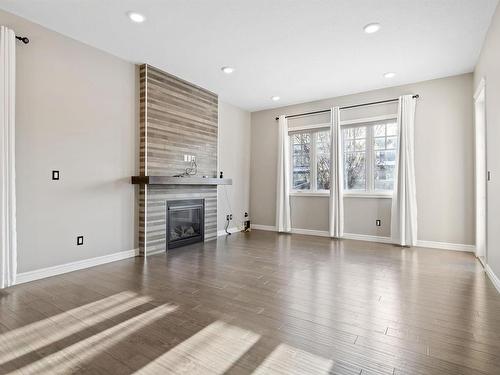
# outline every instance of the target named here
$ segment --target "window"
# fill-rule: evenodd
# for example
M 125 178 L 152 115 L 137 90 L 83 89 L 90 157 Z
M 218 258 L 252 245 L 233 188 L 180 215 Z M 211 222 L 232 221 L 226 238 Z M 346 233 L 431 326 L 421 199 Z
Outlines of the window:
M 316 130 L 290 133 L 291 163 L 292 176 L 291 177 L 291 187 L 292 191 L 312 192 L 325 192 L 329 190 L 330 180 L 330 131 L 321 128 Z
M 342 131 L 343 141 L 344 169 L 344 189 L 346 193 L 388 193 L 392 192 L 394 184 L 394 176 L 396 157 L 397 133 L 397 124 L 395 119 L 385 121 L 344 126 Z

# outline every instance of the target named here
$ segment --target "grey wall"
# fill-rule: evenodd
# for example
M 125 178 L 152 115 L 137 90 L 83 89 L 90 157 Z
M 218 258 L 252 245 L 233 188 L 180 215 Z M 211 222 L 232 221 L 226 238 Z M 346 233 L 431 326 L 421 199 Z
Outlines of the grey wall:
M 466 244 L 474 244 L 473 187 L 473 130 L 472 73 L 457 76 L 384 89 L 252 113 L 251 124 L 251 162 L 250 205 L 253 223 L 274 226 L 275 220 L 277 123 L 274 119 L 277 115 L 298 113 L 323 109 L 338 105 L 355 104 L 398 97 L 403 94 L 421 94 L 417 104 L 416 123 L 416 156 L 417 198 L 419 217 L 419 240 Z M 346 231 L 350 233 L 386 236 L 390 235 L 390 199 L 344 198 Z M 301 229 L 326 230 L 328 223 L 327 198 L 317 197 L 292 197 L 292 227 Z M 359 117 L 368 117 L 396 111 L 394 106 L 373 106 L 341 114 L 343 120 Z M 383 219 L 383 227 L 375 228 L 375 218 Z M 318 116 L 315 121 L 319 123 L 328 121 L 327 117 Z
M 219 101 L 219 170 L 224 172 L 225 176 L 233 179 L 233 186 L 218 186 L 218 231 L 223 230 L 226 222 L 225 220 L 226 214 L 233 213 L 233 221 L 230 223 L 229 228 L 241 227 L 244 216 L 244 212 L 249 212 L 250 161 L 250 113 L 232 105 Z
M 19 273 L 136 248 L 135 206 L 134 189 L 128 178 L 137 170 L 138 128 L 136 124 L 136 80 L 134 65 L 0 10 L 0 23 L 14 29 L 17 34 L 29 36 L 30 45 L 17 44 L 16 147 L 18 251 Z M 61 181 L 51 181 L 51 170 L 60 170 Z M 76 246 L 77 235 L 85 235 L 84 246 Z
M 498 144 L 500 136 L 500 31 L 500 6 L 498 6 L 489 30 L 477 65 L 474 74 L 474 88 L 476 88 L 483 76 L 486 81 L 486 109 L 487 143 L 487 167 L 492 173 L 493 178 L 487 185 L 487 262 L 494 271 L 496 275 L 500 275 L 500 233 L 498 229 L 500 226 L 500 186 L 499 182 L 500 170 L 500 150 Z

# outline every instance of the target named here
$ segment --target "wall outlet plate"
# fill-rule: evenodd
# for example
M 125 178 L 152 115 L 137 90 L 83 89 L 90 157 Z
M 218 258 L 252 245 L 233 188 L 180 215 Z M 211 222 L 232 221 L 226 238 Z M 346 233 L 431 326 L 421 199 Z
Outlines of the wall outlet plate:
M 376 221 L 376 226 L 380 227 L 381 225 L 381 221 L 382 220 L 378 219 Z
M 59 180 L 60 178 L 60 172 L 57 170 L 53 170 L 52 173 L 52 180 Z
M 83 245 L 84 237 L 82 236 L 77 236 L 77 244 L 78 246 Z

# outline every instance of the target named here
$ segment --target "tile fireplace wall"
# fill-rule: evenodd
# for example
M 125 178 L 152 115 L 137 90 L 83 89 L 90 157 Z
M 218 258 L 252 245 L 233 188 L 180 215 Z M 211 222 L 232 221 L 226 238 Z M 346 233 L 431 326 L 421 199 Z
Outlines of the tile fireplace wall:
M 182 173 L 190 163 L 184 161 L 184 155 L 195 155 L 198 167 L 197 176 L 205 176 L 216 177 L 217 171 L 218 103 L 217 95 L 146 64 L 139 66 L 140 92 L 140 175 L 161 175 L 170 176 Z M 141 185 L 139 195 L 139 246 L 141 256 L 166 250 L 166 201 L 176 199 L 205 199 L 205 241 L 217 238 L 217 186 Z

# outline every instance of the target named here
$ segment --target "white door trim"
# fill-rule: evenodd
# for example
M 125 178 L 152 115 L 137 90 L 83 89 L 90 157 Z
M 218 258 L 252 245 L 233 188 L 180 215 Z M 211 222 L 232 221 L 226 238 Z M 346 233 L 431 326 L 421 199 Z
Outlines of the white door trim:
M 486 257 L 487 253 L 487 172 L 486 149 L 486 83 L 484 78 L 482 78 L 474 94 L 474 124 L 475 146 L 475 224 L 476 246 L 475 253 L 477 257 Z

